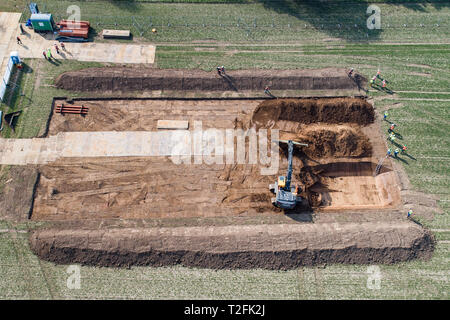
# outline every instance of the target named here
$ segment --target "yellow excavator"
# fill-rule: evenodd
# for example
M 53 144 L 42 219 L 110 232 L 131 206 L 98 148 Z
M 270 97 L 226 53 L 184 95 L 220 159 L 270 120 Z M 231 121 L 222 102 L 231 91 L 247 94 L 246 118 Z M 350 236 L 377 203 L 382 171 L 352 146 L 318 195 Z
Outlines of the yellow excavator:
M 288 168 L 286 176 L 279 176 L 277 182 L 269 185 L 269 189 L 272 193 L 276 194 L 276 197 L 271 199 L 272 204 L 279 208 L 286 209 L 293 209 L 302 202 L 302 198 L 298 195 L 301 191 L 298 185 L 294 187 L 291 187 L 292 167 L 293 149 L 295 145 L 308 146 L 308 144 L 296 142 L 291 140 L 278 140 L 279 142 L 288 143 Z

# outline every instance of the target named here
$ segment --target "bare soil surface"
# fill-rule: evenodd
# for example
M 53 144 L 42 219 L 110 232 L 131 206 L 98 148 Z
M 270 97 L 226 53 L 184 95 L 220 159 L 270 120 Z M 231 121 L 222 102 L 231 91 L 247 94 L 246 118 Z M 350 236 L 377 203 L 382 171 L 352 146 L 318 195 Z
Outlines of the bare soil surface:
M 252 117 L 252 121 L 258 127 L 266 127 L 274 122 L 282 120 L 306 124 L 321 122 L 322 123 L 354 123 L 362 125 L 366 125 L 374 122 L 374 111 L 372 105 L 363 99 L 357 98 L 316 98 L 314 99 L 282 99 L 266 100 L 257 107 Z
M 310 99 L 261 101 L 231 100 L 122 100 L 83 102 L 89 109 L 88 116 L 54 114 L 49 127 L 49 134 L 53 135 L 63 131 L 155 130 L 158 119 L 188 120 L 191 126 L 194 121 L 202 121 L 203 129 L 213 128 L 224 129 L 240 128 L 244 130 L 270 123 L 271 129 L 281 129 L 280 138 L 307 142 L 309 146 L 296 149 L 294 160 L 294 182 L 303 187 L 303 194 L 306 199 L 304 210 L 311 206 L 316 209 L 395 208 L 400 202 L 395 177 L 387 162 L 381 174 L 375 179 L 372 175 L 380 156 L 378 149 L 374 155 L 372 145 L 378 142 L 375 134 L 357 123 L 338 121 L 349 118 L 344 116 L 348 109 L 353 111 L 351 120 L 365 123 L 373 122 L 373 111 L 364 99 L 333 99 L 324 98 L 317 100 Z M 246 150 L 247 164 L 175 164 L 167 157 L 152 157 L 64 158 L 40 167 L 40 179 L 37 187 L 32 218 L 36 220 L 65 220 L 119 218 L 156 218 L 226 216 L 271 214 L 282 212 L 271 205 L 268 185 L 276 181 L 278 175 L 261 175 L 260 166 L 249 164 Z M 281 160 L 279 174 L 285 174 L 287 167 L 287 147 L 280 144 Z M 279 120 L 284 115 L 297 113 L 306 115 L 293 121 Z M 319 122 L 312 124 L 310 118 L 325 117 L 329 123 Z M 324 163 L 319 171 L 317 163 Z M 265 110 L 276 110 L 276 115 Z
M 52 221 L 53 228 L 35 230 L 30 237 L 31 247 L 40 258 L 58 263 L 76 263 L 105 266 L 149 265 L 158 266 L 180 264 L 188 266 L 215 268 L 249 268 L 288 269 L 300 266 L 328 263 L 392 263 L 430 257 L 435 243 L 427 231 L 405 218 L 400 197 L 401 185 L 390 159 L 385 160 L 379 174 L 374 178 L 373 173 L 379 160 L 385 156 L 385 142 L 374 119 L 373 107 L 363 99 L 344 99 L 323 98 L 315 99 L 239 100 L 235 99 L 189 100 L 130 100 L 72 101 L 77 105 L 82 104 L 90 108 L 86 116 L 53 114 L 49 126 L 49 135 L 70 131 L 115 131 L 156 130 L 157 120 L 188 120 L 192 131 L 194 121 L 202 121 L 203 130 L 210 128 L 229 129 L 280 129 L 280 139 L 294 139 L 310 145 L 295 149 L 293 183 L 301 185 L 304 204 L 294 211 L 284 212 L 271 205 L 268 186 L 287 171 L 287 147 L 280 145 L 281 164 L 276 175 L 261 175 L 260 165 L 240 164 L 176 164 L 166 157 L 149 157 L 67 158 L 39 167 L 40 176 L 35 193 L 32 220 Z
M 0 218 L 15 221 L 22 221 L 27 220 L 32 210 L 34 190 L 36 186 L 36 182 L 38 178 L 38 170 L 33 166 L 29 166 L 25 167 L 21 166 L 2 166 L 1 172 L 7 172 L 2 177 L 0 195 Z
M 210 72 L 199 70 L 158 69 L 154 68 L 105 67 L 103 68 L 90 68 L 77 71 L 66 72 L 57 77 L 55 83 L 58 88 L 77 91 L 111 91 L 118 92 L 166 90 L 194 91 L 242 91 L 246 90 L 257 91 L 263 91 L 265 87 L 269 86 L 271 90 L 316 90 L 325 89 L 329 90 L 340 89 L 354 89 L 358 90 L 365 87 L 367 81 L 363 76 L 356 74 L 352 77 L 348 76 L 345 69 L 332 68 L 304 70 L 244 70 L 228 71 L 221 77 L 216 71 Z

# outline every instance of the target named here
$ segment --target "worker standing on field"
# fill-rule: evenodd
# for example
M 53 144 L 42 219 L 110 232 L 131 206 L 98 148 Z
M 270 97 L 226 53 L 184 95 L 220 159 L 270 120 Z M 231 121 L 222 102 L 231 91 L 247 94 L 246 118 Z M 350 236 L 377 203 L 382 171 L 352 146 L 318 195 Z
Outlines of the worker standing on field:
M 17 38 L 17 44 L 22 45 L 22 41 L 21 41 L 20 37 L 17 36 L 16 40 Z
M 382 88 L 386 88 L 386 80 L 383 79 L 382 82 Z
M 388 138 L 393 144 L 395 140 L 395 134 L 393 133 L 391 133 Z
M 60 43 L 60 44 L 63 51 L 65 51 L 65 46 L 63 42 Z
M 51 60 L 52 56 L 51 50 L 50 47 L 47 51 L 47 59 L 50 60 Z
M 351 68 L 348 73 L 348 76 L 351 77 L 354 71 L 354 68 Z
M 394 155 L 396 159 L 398 156 L 399 150 L 397 147 L 394 151 Z
M 61 53 L 59 52 L 59 48 L 56 42 L 55 45 L 54 44 L 57 54 Z
M 47 56 L 46 51 L 43 51 L 43 55 L 46 60 L 47 60 Z
M 370 82 L 370 86 L 373 87 L 374 85 L 375 83 L 376 85 L 376 76 L 375 76 L 371 78 Z
M 387 157 L 390 157 L 391 155 L 391 151 L 390 147 L 387 151 Z
M 385 111 L 383 116 L 383 120 L 387 121 L 388 113 L 388 111 Z
M 381 79 L 380 71 L 378 68 L 377 72 L 376 77 L 377 78 Z
M 394 133 L 394 131 L 396 124 L 394 123 L 393 122 L 388 130 L 389 133 Z
M 270 91 L 268 86 L 266 86 L 264 90 L 264 93 L 268 95 L 271 95 Z
M 410 218 L 413 213 L 413 211 L 414 210 L 410 209 L 407 214 L 407 218 Z
M 403 145 L 402 150 L 402 154 L 405 154 L 407 150 L 407 149 L 406 145 Z

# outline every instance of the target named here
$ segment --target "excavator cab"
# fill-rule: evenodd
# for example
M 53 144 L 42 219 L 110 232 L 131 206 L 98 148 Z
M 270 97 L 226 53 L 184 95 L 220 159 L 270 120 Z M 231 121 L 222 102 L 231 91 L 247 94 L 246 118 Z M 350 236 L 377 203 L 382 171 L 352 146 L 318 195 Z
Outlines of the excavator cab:
M 283 188 L 285 188 L 286 184 L 286 180 L 285 176 L 280 176 L 278 177 L 278 181 L 277 183 L 278 187 Z

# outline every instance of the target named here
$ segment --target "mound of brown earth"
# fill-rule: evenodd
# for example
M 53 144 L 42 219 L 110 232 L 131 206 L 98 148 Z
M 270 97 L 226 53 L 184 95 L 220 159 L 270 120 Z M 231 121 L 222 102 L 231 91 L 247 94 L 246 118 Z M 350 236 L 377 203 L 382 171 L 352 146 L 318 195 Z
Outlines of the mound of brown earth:
M 360 129 L 351 127 L 346 125 L 324 125 L 320 126 L 309 126 L 302 128 L 298 134 L 280 132 L 280 139 L 285 140 L 289 140 L 300 141 L 309 145 L 306 147 L 300 147 L 303 153 L 312 159 L 318 159 L 326 157 L 359 157 L 370 156 L 372 152 L 372 147 L 368 138 L 362 133 Z
M 63 230 L 47 229 L 35 231 L 30 236 L 30 247 L 41 259 L 62 264 L 77 263 L 89 265 L 122 267 L 136 265 L 166 266 L 180 264 L 187 266 L 220 269 L 254 268 L 277 269 L 283 270 L 326 263 L 364 264 L 381 263 L 392 263 L 420 258 L 429 259 L 434 247 L 434 241 L 431 235 L 421 227 L 410 222 L 399 222 L 395 224 L 389 223 L 304 224 L 240 225 L 217 227 L 184 227 L 166 228 L 87 230 Z
M 132 91 L 175 90 L 216 91 L 233 91 L 250 90 L 262 91 L 266 86 L 270 86 L 271 90 L 310 90 L 333 89 L 359 89 L 366 84 L 367 80 L 357 73 L 354 78 L 348 77 L 345 69 L 332 68 L 304 70 L 245 70 L 227 71 L 226 76 L 219 76 L 216 71 L 210 72 L 199 70 L 179 70 L 144 68 L 107 67 L 101 68 L 90 68 L 77 71 L 66 72 L 57 77 L 56 86 L 62 89 L 80 91 L 117 91 L 121 92 Z
M 362 125 L 366 125 L 374 122 L 375 115 L 372 105 L 364 99 L 358 98 L 321 98 L 317 99 L 310 98 L 306 99 L 280 99 L 268 100 L 261 103 L 255 110 L 252 117 L 252 123 L 259 127 L 271 127 L 276 121 L 285 120 L 307 124 L 320 122 L 325 123 L 356 123 Z

